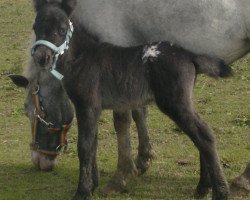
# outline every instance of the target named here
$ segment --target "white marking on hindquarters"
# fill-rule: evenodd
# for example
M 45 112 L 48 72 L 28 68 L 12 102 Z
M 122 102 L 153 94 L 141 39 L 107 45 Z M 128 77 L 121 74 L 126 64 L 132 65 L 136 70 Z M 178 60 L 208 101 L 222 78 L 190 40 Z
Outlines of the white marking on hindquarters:
M 147 62 L 149 60 L 147 59 L 157 58 L 161 53 L 158 49 L 158 47 L 160 43 L 156 43 L 158 44 L 150 45 L 146 46 L 143 51 L 143 54 L 142 59 L 143 63 Z

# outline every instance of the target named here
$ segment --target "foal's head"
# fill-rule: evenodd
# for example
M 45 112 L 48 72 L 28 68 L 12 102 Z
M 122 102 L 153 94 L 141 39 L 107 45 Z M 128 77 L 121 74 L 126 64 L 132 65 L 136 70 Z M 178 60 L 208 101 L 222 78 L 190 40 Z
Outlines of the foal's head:
M 68 48 L 69 42 L 73 32 L 73 27 L 69 19 L 69 17 L 75 6 L 76 0 L 47 0 L 42 1 L 35 1 L 35 6 L 37 13 L 33 27 L 36 37 L 36 42 L 32 49 L 32 55 L 36 64 L 47 69 L 51 69 L 51 70 L 55 67 L 58 56 L 63 54 Z
M 17 75 L 11 75 L 10 77 L 16 85 L 26 88 L 26 93 L 27 93 L 25 101 L 25 112 L 30 121 L 31 126 L 32 130 L 32 141 L 31 145 L 32 157 L 32 162 L 42 170 L 51 170 L 55 164 L 56 158 L 60 151 L 67 146 L 67 132 L 70 127 L 73 117 L 73 110 L 65 91 L 62 87 L 61 83 L 49 73 L 41 69 L 39 73 L 33 74 L 35 76 L 28 79 L 23 76 Z

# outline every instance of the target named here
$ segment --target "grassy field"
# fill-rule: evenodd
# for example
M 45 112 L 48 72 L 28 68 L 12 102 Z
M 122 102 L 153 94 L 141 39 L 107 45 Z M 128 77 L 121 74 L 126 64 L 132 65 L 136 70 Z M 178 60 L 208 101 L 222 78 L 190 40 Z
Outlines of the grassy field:
M 72 197 L 76 188 L 78 179 L 78 162 L 76 150 L 76 141 L 77 133 L 75 123 L 70 132 L 70 148 L 68 154 L 60 156 L 58 164 L 54 171 L 46 173 L 39 171 L 33 167 L 30 158 L 29 144 L 31 140 L 30 124 L 23 111 L 24 91 L 14 86 L 7 77 L 8 74 L 21 73 L 26 64 L 28 54 L 27 49 L 34 15 L 30 1 L 24 0 L 0 0 L 0 115 L 0 200 L 67 200 Z M 200 114 L 212 127 L 216 135 L 219 154 L 224 167 L 225 174 L 229 182 L 243 171 L 250 157 L 250 56 L 248 56 L 233 65 L 235 76 L 226 80 L 215 80 L 204 77 L 199 77 L 195 88 L 195 105 Z M 163 116 L 152 104 L 149 115 L 149 125 L 151 140 L 157 156 L 148 172 L 143 176 L 130 181 L 128 185 L 128 192 L 104 198 L 108 200 L 116 200 L 175 199 L 191 199 L 199 177 L 199 170 L 198 153 L 188 138 L 180 132 L 172 122 Z M 104 199 L 100 194 L 100 190 L 111 176 L 115 169 L 117 160 L 116 139 L 112 122 L 112 112 L 105 111 L 101 118 L 99 135 L 98 158 L 99 169 L 101 170 L 101 183 L 94 196 L 93 200 Z M 136 155 L 137 139 L 134 124 L 131 135 L 135 155 Z M 184 166 L 178 165 L 177 161 L 183 159 L 189 160 L 188 164 Z M 250 196 L 237 199 L 250 199 Z

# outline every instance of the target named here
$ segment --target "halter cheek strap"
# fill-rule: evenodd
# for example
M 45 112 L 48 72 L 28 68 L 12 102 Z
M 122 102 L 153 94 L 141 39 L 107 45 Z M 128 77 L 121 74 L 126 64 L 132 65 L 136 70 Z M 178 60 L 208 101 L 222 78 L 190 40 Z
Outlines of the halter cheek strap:
M 62 149 L 62 148 L 67 149 L 68 143 L 67 135 L 68 131 L 72 125 L 73 119 L 68 123 L 66 123 L 62 125 L 56 125 L 50 122 L 45 121 L 44 116 L 45 116 L 41 102 L 39 92 L 39 86 L 38 84 L 34 87 L 33 91 L 34 90 L 33 94 L 35 107 L 34 114 L 34 118 L 32 130 L 32 141 L 31 148 L 32 150 L 40 152 L 46 155 L 48 155 L 55 156 L 59 154 Z M 54 140 L 55 144 L 54 147 L 44 147 L 39 144 L 39 141 L 42 136 L 41 127 L 41 126 L 45 126 L 51 133 L 52 135 L 51 139 Z
M 51 74 L 57 78 L 57 79 L 62 80 L 64 76 L 56 70 L 56 65 L 59 56 L 64 54 L 65 50 L 67 50 L 69 47 L 69 43 L 72 36 L 74 30 L 72 22 L 69 19 L 69 29 L 68 29 L 64 43 L 60 46 L 58 47 L 52 43 L 48 41 L 44 40 L 39 40 L 34 43 L 31 49 L 31 55 L 33 56 L 35 52 L 37 46 L 42 45 L 47 47 L 52 50 L 55 54 L 54 57 L 54 61 L 51 67 L 50 68 L 50 72 L 53 73 Z

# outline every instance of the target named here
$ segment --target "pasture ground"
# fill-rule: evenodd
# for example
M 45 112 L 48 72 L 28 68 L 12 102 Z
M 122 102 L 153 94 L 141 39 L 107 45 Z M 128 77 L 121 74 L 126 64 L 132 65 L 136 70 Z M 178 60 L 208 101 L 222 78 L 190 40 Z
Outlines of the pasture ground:
M 8 74 L 21 73 L 26 64 L 28 55 L 27 51 L 34 14 L 32 8 L 31 1 L 23 0 L 0 0 L 0 7 L 0 123 L 0 200 L 68 200 L 73 196 L 78 180 L 78 162 L 76 150 L 76 140 L 77 136 L 76 121 L 70 132 L 70 144 L 69 153 L 59 157 L 59 162 L 54 171 L 46 173 L 39 171 L 31 165 L 29 145 L 31 139 L 30 124 L 23 111 L 24 91 L 13 85 L 7 77 Z M 229 182 L 242 172 L 250 158 L 250 55 L 233 65 L 235 76 L 225 80 L 216 80 L 202 76 L 198 78 L 194 93 L 195 105 L 198 111 L 214 130 L 217 140 L 219 155 L 227 178 Z M 131 180 L 127 186 L 128 192 L 104 198 L 108 200 L 125 200 L 166 199 L 170 200 L 177 199 L 191 199 L 199 177 L 199 170 L 198 153 L 189 139 L 179 131 L 177 127 L 157 110 L 154 105 L 150 105 L 149 126 L 151 141 L 157 156 L 148 172 L 144 176 Z M 100 186 L 95 193 L 93 200 L 105 199 L 100 195 L 100 190 L 111 176 L 116 168 L 117 156 L 116 138 L 112 122 L 112 115 L 111 111 L 105 111 L 102 116 L 100 122 L 98 154 L 98 162 L 101 173 Z M 133 124 L 131 136 L 135 155 L 136 155 L 137 139 L 135 126 Z M 179 160 L 188 160 L 187 165 L 178 165 Z M 249 196 L 236 198 L 245 200 L 250 198 Z

